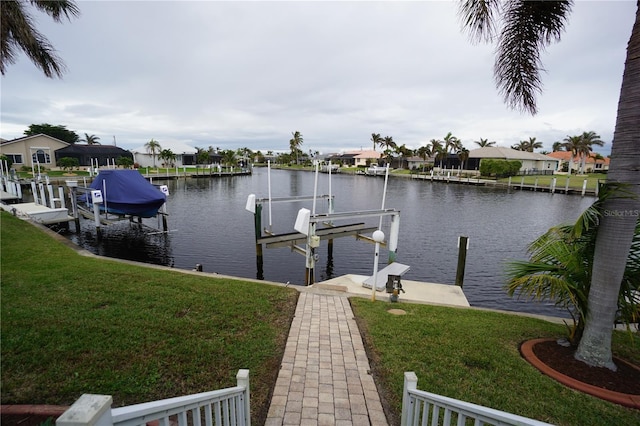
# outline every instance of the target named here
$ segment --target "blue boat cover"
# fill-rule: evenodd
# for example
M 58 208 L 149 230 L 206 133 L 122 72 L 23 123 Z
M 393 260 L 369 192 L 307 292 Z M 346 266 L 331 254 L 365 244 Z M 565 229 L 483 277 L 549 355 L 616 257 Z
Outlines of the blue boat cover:
M 106 207 L 109 212 L 116 214 L 123 214 L 144 217 L 152 217 L 156 215 L 159 208 L 166 202 L 166 195 L 150 183 L 136 170 L 122 169 L 124 170 L 101 170 L 90 186 L 93 189 L 101 190 L 106 201 Z M 101 204 L 101 209 L 105 208 L 105 204 Z

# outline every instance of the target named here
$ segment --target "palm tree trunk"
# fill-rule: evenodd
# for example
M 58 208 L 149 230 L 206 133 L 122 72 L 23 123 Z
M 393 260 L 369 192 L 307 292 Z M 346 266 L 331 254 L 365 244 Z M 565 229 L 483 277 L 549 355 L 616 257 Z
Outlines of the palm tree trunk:
M 611 346 L 612 330 L 617 309 L 618 296 L 636 224 L 640 215 L 640 151 L 638 151 L 640 118 L 640 0 L 639 0 L 635 23 L 628 46 L 612 147 L 611 165 L 606 183 L 622 183 L 622 191 L 631 191 L 636 197 L 615 196 L 608 198 L 604 203 L 603 214 L 597 235 L 591 284 L 588 301 L 588 310 L 584 333 L 574 357 L 593 366 L 607 367 L 615 370 L 615 365 L 612 360 Z

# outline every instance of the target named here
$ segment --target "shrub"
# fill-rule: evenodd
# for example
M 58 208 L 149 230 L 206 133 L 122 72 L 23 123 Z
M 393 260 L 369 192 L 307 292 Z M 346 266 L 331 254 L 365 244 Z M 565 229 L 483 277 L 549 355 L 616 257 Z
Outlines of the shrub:
M 482 159 L 480 166 L 480 173 L 484 176 L 495 176 L 499 178 L 518 175 L 517 174 L 522 166 L 522 162 L 515 160 L 487 159 Z
M 76 158 L 68 157 L 64 157 L 59 159 L 58 164 L 63 170 L 67 170 L 68 169 L 73 170 L 74 167 L 79 167 L 79 160 Z

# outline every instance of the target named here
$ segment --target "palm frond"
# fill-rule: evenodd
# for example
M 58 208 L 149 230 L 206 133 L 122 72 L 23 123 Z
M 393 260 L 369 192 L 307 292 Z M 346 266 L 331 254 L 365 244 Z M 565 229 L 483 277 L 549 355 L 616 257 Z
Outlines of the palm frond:
M 551 2 L 519 0 L 507 2 L 504 11 L 504 26 L 499 37 L 496 59 L 494 66 L 494 77 L 499 90 L 505 101 L 511 108 L 526 111 L 532 114 L 537 113 L 536 100 L 536 95 L 542 91 L 540 73 L 543 69 L 540 54 L 551 42 L 559 40 L 572 5 L 572 1 L 555 1 Z
M 496 21 L 495 17 L 500 13 L 500 0 L 465 0 L 460 4 L 458 15 L 464 29 L 468 30 L 470 38 L 472 42 L 479 41 L 483 41 L 488 42 L 492 41 L 496 33 Z

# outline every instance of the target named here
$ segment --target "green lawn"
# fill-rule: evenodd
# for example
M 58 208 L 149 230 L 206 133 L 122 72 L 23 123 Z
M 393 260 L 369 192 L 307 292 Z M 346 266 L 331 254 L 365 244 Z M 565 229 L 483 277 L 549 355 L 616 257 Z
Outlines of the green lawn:
M 519 356 L 519 344 L 525 340 L 541 337 L 563 337 L 565 332 L 564 326 L 526 317 L 492 312 L 413 304 L 389 304 L 354 298 L 351 302 L 362 335 L 369 350 L 376 382 L 381 387 L 389 405 L 399 420 L 404 371 L 414 371 L 418 378 L 418 388 L 427 391 L 560 425 L 623 425 L 640 424 L 640 411 L 625 408 L 569 389 L 540 373 Z M 619 332 L 615 335 L 615 353 L 640 364 L 640 340 L 637 335 L 632 342 L 628 334 Z M 408 313 L 402 316 L 392 315 L 386 312 L 390 307 L 402 309 Z
M 569 179 L 569 189 L 582 190 L 585 178 L 587 181 L 587 190 L 593 191 L 596 187 L 599 180 L 603 182 L 607 179 L 605 174 L 591 174 L 582 176 L 572 175 Z M 567 180 L 567 176 L 563 175 L 549 176 L 551 175 L 543 175 L 537 176 L 534 175 L 530 176 L 524 176 L 524 185 L 534 185 L 537 179 L 538 187 L 550 187 L 552 179 L 556 177 L 556 190 L 564 190 Z M 515 176 L 511 178 L 511 183 L 516 186 L 521 184 L 523 176 Z M 500 178 L 497 182 L 508 183 L 509 178 Z
M 72 404 L 82 393 L 113 394 L 115 407 L 129 404 L 234 386 L 236 372 L 244 367 L 251 370 L 252 414 L 257 420 L 266 416 L 269 394 L 277 375 L 298 295 L 297 290 L 249 282 L 212 278 L 135 266 L 113 261 L 83 257 L 39 229 L 3 212 L 1 216 L 1 383 L 3 404 Z
M 203 277 L 82 256 L 34 226 L 2 212 L 0 219 L 1 274 L 0 279 L 0 379 L 2 404 L 70 404 L 83 393 L 113 394 L 115 405 L 123 405 L 231 386 L 235 384 L 235 374 L 239 368 L 251 369 L 252 413 L 256 425 L 266 417 L 270 389 L 274 386 L 298 295 L 296 290 L 243 281 Z M 350 300 L 372 362 L 372 369 L 382 396 L 396 416 L 390 423 L 396 425 L 400 410 L 404 371 L 415 371 L 419 379 L 418 388 L 560 425 L 640 425 L 640 413 L 573 391 L 539 373 L 519 356 L 518 345 L 529 338 L 564 336 L 564 326 L 526 317 L 482 311 L 400 303 L 392 305 L 355 298 Z M 640 364 L 640 338 L 631 341 L 628 334 L 615 334 L 614 353 Z M 390 307 L 405 309 L 407 316 L 393 316 L 386 312 Z

